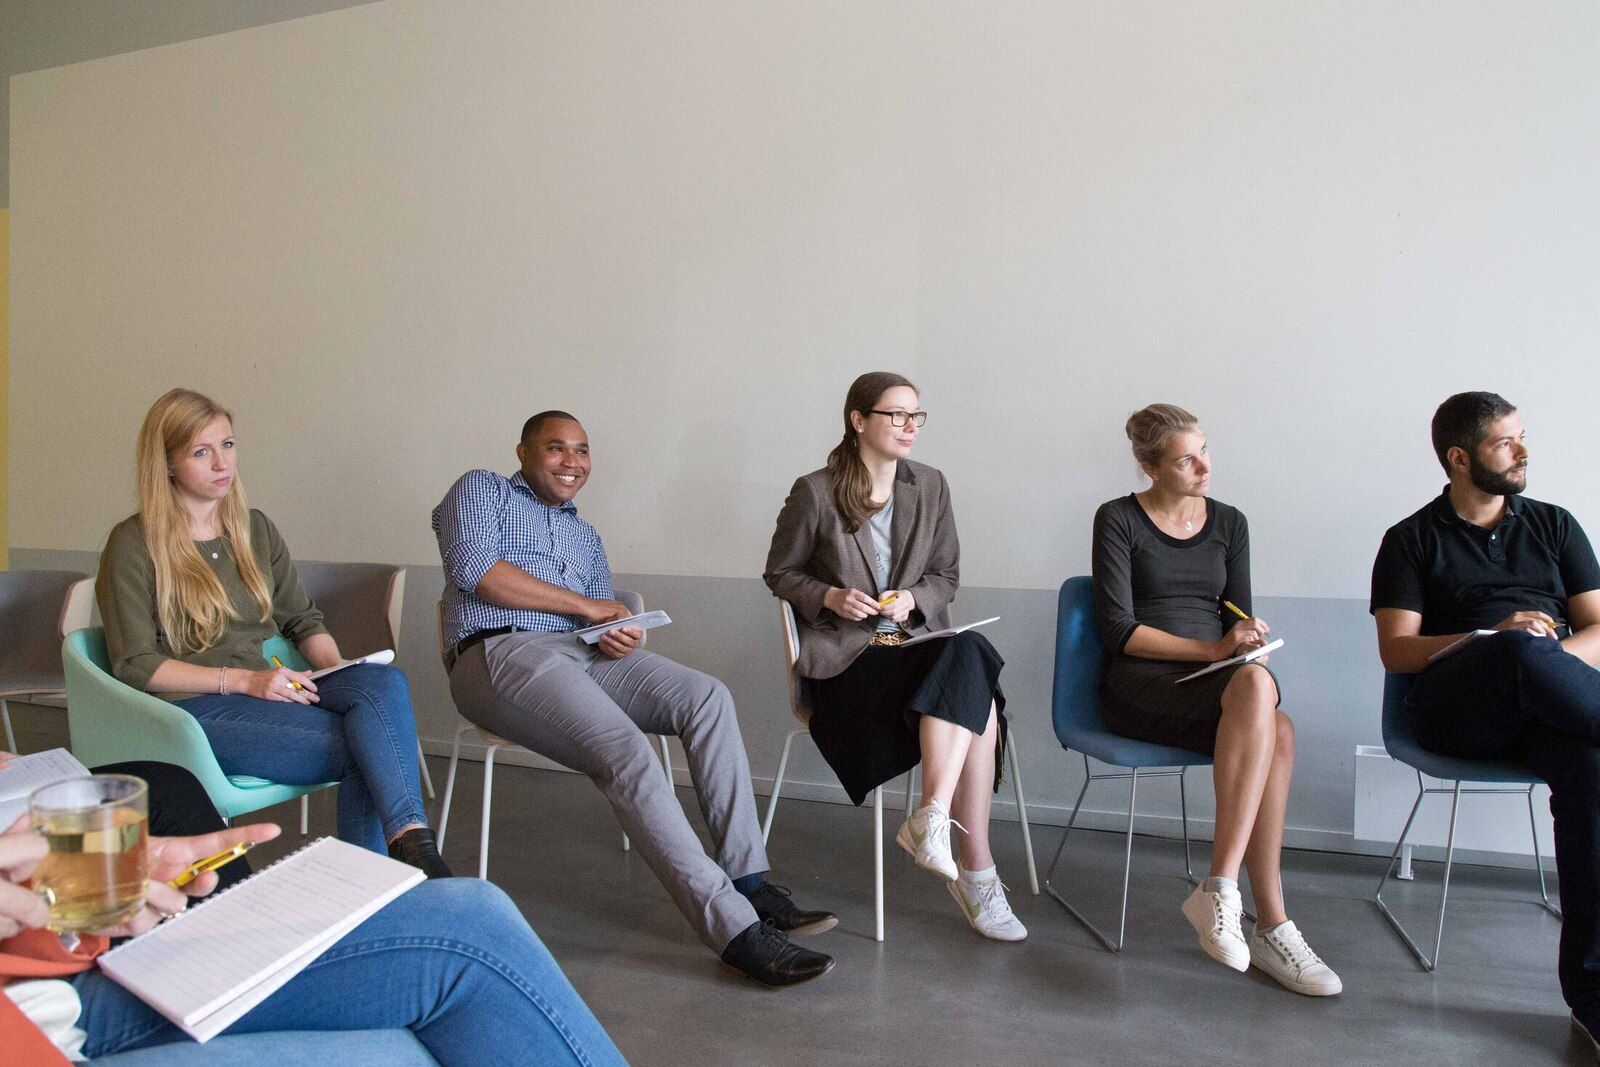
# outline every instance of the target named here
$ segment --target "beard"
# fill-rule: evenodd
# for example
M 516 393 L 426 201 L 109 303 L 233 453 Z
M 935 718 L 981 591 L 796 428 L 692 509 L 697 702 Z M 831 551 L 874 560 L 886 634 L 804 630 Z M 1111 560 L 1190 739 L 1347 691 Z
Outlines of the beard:
M 1514 473 L 1525 472 L 1525 465 L 1510 468 L 1498 471 L 1479 464 L 1476 455 L 1468 453 L 1469 477 L 1473 485 L 1484 493 L 1497 496 L 1511 496 L 1520 494 L 1526 490 L 1526 476 L 1519 480 L 1512 477 Z

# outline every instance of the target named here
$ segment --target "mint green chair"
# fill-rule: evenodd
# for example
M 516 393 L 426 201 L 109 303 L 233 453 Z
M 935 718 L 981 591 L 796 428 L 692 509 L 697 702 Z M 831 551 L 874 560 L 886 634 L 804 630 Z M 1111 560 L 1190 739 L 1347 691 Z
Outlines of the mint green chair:
M 103 628 L 91 627 L 71 631 L 62 644 L 72 753 L 88 767 L 135 760 L 151 760 L 175 764 L 189 770 L 200 781 L 220 814 L 228 820 L 336 785 L 332 782 L 307 786 L 281 784 L 247 775 L 226 775 L 218 764 L 200 723 L 180 707 L 117 681 L 110 673 Z M 290 641 L 278 635 L 263 644 L 263 659 L 276 654 L 288 667 L 302 671 L 308 665 Z M 303 800 L 301 833 L 307 829 Z

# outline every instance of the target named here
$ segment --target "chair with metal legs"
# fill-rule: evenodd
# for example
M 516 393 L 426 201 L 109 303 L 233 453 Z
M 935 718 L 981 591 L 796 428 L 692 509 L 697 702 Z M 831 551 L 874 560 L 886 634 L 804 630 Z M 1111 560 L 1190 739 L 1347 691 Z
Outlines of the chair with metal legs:
M 1423 749 L 1416 738 L 1416 722 L 1406 702 L 1415 676 L 1388 673 L 1385 678 L 1382 718 L 1383 739 L 1390 757 L 1411 767 L 1418 775 L 1418 794 L 1375 893 L 1374 903 L 1426 972 L 1434 971 L 1438 964 L 1453 863 L 1453 850 L 1461 797 L 1466 794 L 1524 797 L 1527 803 L 1541 906 L 1558 920 L 1562 918 L 1561 910 L 1551 903 L 1545 879 L 1532 800 L 1533 789 L 1543 781 L 1526 771 L 1501 762 L 1443 756 Z M 1441 894 L 1431 957 L 1426 955 L 1385 902 L 1382 893 L 1396 866 L 1424 797 L 1436 794 L 1450 794 L 1453 800 L 1447 834 Z M 1454 785 L 1428 786 L 1423 779 L 1424 774 Z M 1509 788 L 1462 787 L 1464 782 Z
M 799 636 L 792 607 L 787 601 L 779 600 L 779 611 L 785 643 L 790 711 L 800 724 L 786 736 L 763 824 L 763 842 L 768 841 L 793 741 L 801 735 L 808 735 L 810 713 L 804 702 L 800 678 L 795 669 L 799 654 Z M 883 871 L 883 789 L 880 785 L 873 792 L 874 891 L 875 939 L 881 943 L 885 938 Z M 1035 896 L 1040 893 L 1015 741 L 1008 731 L 1006 756 L 1011 770 L 1013 787 L 1021 825 L 1031 891 Z M 914 767 L 905 777 L 905 814 L 908 819 L 912 813 L 917 771 Z
M 468 722 L 457 728 L 438 820 L 437 847 L 443 853 L 463 736 L 475 731 L 485 746 L 484 780 L 482 799 L 478 877 L 486 879 L 489 851 L 494 759 L 500 748 L 522 748 L 517 743 Z M 633 615 L 643 612 L 642 596 L 630 591 L 615 591 L 615 598 L 626 606 Z M 659 735 L 661 758 L 669 786 L 675 788 L 675 777 L 671 762 L 667 736 Z M 437 607 L 441 659 L 448 646 L 443 619 L 443 601 Z M 621 843 L 624 851 L 631 851 L 631 842 L 625 832 Z
M 1092 618 L 1090 577 L 1080 576 L 1064 581 L 1059 594 L 1053 697 L 1053 724 L 1062 746 L 1083 756 L 1086 777 L 1045 880 L 1046 891 L 1110 950 L 1118 953 L 1124 947 L 1138 782 L 1151 778 L 1179 778 L 1185 878 L 1192 884 L 1199 885 L 1192 872 L 1185 778 L 1188 767 L 1211 765 L 1212 758 L 1189 750 L 1125 738 L 1106 730 L 1098 693 L 1103 667 L 1103 649 Z M 1115 941 L 1086 917 L 1052 882 L 1087 791 L 1095 781 L 1126 780 L 1130 787 L 1126 827 L 1120 913 Z M 1092 771 L 1090 758 L 1123 770 L 1111 773 Z

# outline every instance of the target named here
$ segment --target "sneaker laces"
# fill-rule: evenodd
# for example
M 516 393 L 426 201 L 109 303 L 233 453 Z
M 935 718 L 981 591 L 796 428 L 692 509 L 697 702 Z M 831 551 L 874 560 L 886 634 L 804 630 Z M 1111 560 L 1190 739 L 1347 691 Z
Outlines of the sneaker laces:
M 1287 957 L 1287 963 L 1301 973 L 1312 966 L 1323 965 L 1324 961 L 1312 950 L 1292 922 L 1287 922 L 1263 935 L 1270 941 Z
M 1220 892 L 1210 892 L 1213 919 L 1212 928 L 1214 933 L 1221 934 L 1237 931 L 1242 913 L 1242 901 L 1236 904 L 1230 901 Z
M 998 877 L 982 882 L 976 883 L 974 887 L 977 892 L 980 909 L 1002 919 L 1015 916 L 1006 896 L 1007 888 Z
M 957 821 L 939 805 L 935 803 L 928 805 L 926 819 L 927 833 L 930 837 L 939 831 L 940 822 L 959 829 L 964 833 L 968 833 L 967 829 Z M 948 828 L 944 831 L 948 834 Z

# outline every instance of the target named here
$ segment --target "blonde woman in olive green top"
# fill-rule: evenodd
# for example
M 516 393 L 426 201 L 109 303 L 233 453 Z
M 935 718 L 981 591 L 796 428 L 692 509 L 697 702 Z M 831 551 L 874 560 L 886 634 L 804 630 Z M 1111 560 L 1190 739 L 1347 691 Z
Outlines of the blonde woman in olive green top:
M 262 657 L 262 642 L 282 633 L 316 670 L 341 663 L 340 651 L 300 584 L 289 551 L 275 526 L 263 513 L 248 508 L 238 474 L 232 417 L 225 409 L 198 393 L 176 388 L 160 398 L 146 416 L 137 445 L 139 511 L 113 528 L 102 557 L 96 586 L 112 671 L 124 683 L 174 701 L 198 720 L 223 771 L 293 785 L 337 781 L 339 837 L 395 856 L 438 877 L 449 875 L 425 822 L 417 767 L 415 723 L 405 676 L 393 667 L 363 663 L 313 682 L 308 673 L 269 666 Z

